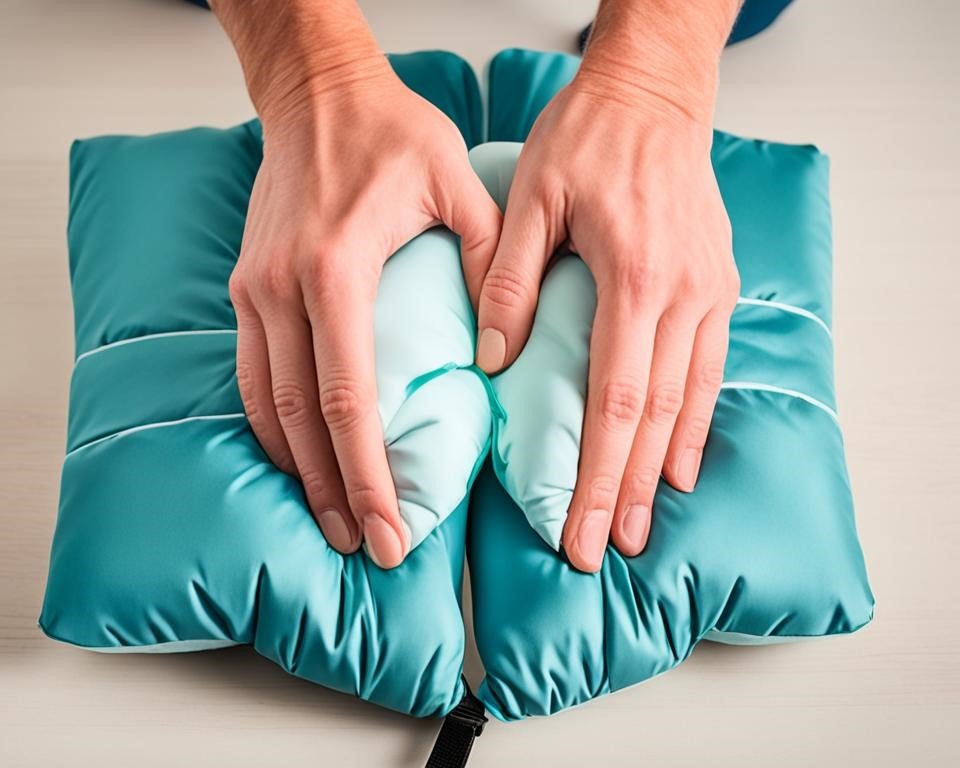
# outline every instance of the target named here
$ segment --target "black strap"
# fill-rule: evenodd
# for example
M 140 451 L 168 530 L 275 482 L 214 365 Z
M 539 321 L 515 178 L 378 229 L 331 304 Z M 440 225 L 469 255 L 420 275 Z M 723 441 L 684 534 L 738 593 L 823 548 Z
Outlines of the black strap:
M 466 764 L 476 737 L 480 736 L 487 721 L 483 705 L 466 686 L 463 699 L 445 718 L 425 768 L 464 768 Z

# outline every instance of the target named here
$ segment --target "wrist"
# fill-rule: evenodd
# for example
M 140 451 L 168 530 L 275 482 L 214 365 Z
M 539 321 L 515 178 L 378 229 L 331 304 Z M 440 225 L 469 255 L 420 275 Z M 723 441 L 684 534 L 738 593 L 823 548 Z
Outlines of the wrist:
M 252 100 L 266 130 L 275 129 L 290 121 L 292 115 L 296 114 L 303 118 L 320 114 L 325 106 L 335 102 L 342 107 L 347 107 L 360 98 L 397 79 L 383 54 L 376 49 L 365 51 L 352 50 L 341 58 L 324 57 L 322 61 L 301 59 L 279 65 L 268 81 L 261 88 L 252 83 L 248 86 Z M 331 111 L 327 111 L 332 118 L 336 115 Z
M 256 3 L 245 0 L 210 0 L 211 5 L 236 48 L 251 99 L 264 124 L 279 122 L 293 110 L 305 107 L 328 94 L 340 92 L 363 83 L 386 78 L 393 74 L 354 0 L 266 0 Z
M 606 97 L 690 118 L 706 125 L 711 125 L 716 96 L 720 57 L 740 0 L 685 0 L 681 4 L 668 0 L 605 1 L 601 4 L 578 77 L 583 87 Z

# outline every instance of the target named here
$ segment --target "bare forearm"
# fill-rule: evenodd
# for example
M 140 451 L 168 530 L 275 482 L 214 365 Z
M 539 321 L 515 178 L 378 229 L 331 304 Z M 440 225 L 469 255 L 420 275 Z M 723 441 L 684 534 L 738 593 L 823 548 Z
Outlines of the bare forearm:
M 259 114 L 266 119 L 285 112 L 297 102 L 336 88 L 385 68 L 385 60 L 355 0 L 211 0 L 210 4 L 235 47 L 243 69 L 249 93 Z
M 652 95 L 685 112 L 698 121 L 709 122 L 715 99 L 719 57 L 743 0 L 602 0 L 582 67 L 585 74 L 623 91 L 626 98 L 632 90 L 639 96 Z

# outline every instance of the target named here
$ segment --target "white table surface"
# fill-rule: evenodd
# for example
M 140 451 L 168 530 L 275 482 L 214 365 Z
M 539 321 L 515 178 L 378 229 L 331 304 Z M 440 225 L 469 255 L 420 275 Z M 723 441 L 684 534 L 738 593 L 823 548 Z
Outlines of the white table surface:
M 960 3 L 928 0 L 798 0 L 774 28 L 724 54 L 717 126 L 735 132 L 785 141 L 814 142 L 831 155 L 836 250 L 835 321 L 839 399 L 862 538 L 878 603 L 876 623 L 854 637 L 771 649 L 700 647 L 682 668 L 640 686 L 549 719 L 489 727 L 476 747 L 471 766 L 537 765 L 763 766 L 956 765 L 960 725 L 960 666 L 956 653 L 960 506 L 960 369 L 957 358 L 960 198 Z M 0 766 L 398 766 L 423 764 L 438 725 L 406 718 L 289 677 L 247 648 L 180 656 L 98 656 L 46 640 L 36 627 L 56 506 L 72 349 L 72 324 L 66 265 L 67 150 L 71 138 L 109 132 L 152 132 L 198 124 L 230 125 L 252 115 L 232 49 L 212 16 L 177 0 L 0 0 Z M 547 0 L 369 0 L 362 5 L 386 50 L 445 47 L 463 54 L 479 69 L 493 52 L 507 46 L 571 49 L 576 32 L 591 15 L 591 2 Z M 466 672 L 476 683 L 480 666 L 472 649 Z

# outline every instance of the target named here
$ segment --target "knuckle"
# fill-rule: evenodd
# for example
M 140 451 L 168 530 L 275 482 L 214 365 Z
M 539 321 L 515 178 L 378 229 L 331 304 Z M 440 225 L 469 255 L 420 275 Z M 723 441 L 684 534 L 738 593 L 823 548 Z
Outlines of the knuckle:
M 731 299 L 735 302 L 739 297 L 741 289 L 741 280 L 738 269 L 732 263 L 730 267 L 727 271 L 725 281 L 725 288 L 727 297 Z
M 310 409 L 307 395 L 303 387 L 297 383 L 280 381 L 273 387 L 273 396 L 278 418 L 285 427 L 292 428 L 297 428 L 306 424 L 310 415 Z
M 717 362 L 711 362 L 699 368 L 695 376 L 695 382 L 700 391 L 710 394 L 718 391 L 722 383 L 724 374 L 724 364 Z
M 331 430 L 342 431 L 350 431 L 358 425 L 363 413 L 363 400 L 359 394 L 360 390 L 356 383 L 346 377 L 333 377 L 324 382 L 319 393 L 320 409 L 326 423 Z
M 631 495 L 637 497 L 641 500 L 651 496 L 658 483 L 661 472 L 661 468 L 648 463 L 641 463 L 640 465 L 630 469 L 627 479 L 631 491 Z
M 732 252 L 733 246 L 733 231 L 731 222 L 721 203 L 721 214 L 718 222 L 719 232 L 722 239 L 723 246 L 728 253 Z
M 562 198 L 567 187 L 567 177 L 563 167 L 552 162 L 543 165 L 537 169 L 535 179 L 532 184 L 533 197 L 542 201 L 546 207 L 551 208 Z M 521 164 L 525 165 L 522 154 L 517 170 L 521 171 Z M 528 172 L 533 169 L 522 168 Z
M 642 410 L 644 398 L 642 389 L 638 381 L 628 378 L 610 380 L 601 389 L 599 405 L 599 412 L 602 424 L 609 429 L 616 429 L 633 425 L 639 420 Z
M 388 521 L 392 517 L 388 513 L 380 495 L 374 487 L 367 485 L 347 485 L 346 490 L 349 505 L 356 519 L 361 522 L 370 517 L 381 517 Z
M 530 292 L 529 280 L 518 270 L 502 264 L 493 264 L 485 279 L 482 291 L 482 299 L 497 307 L 512 309 L 525 302 Z
M 621 295 L 631 302 L 631 304 L 636 304 L 659 291 L 663 281 L 662 269 L 647 259 L 634 259 L 626 260 L 622 267 L 618 270 L 617 279 Z
M 291 266 L 285 258 L 273 257 L 264 260 L 256 271 L 256 279 L 251 287 L 257 294 L 266 298 L 284 298 L 290 295 L 291 291 L 295 286 L 295 277 Z
M 245 274 L 239 269 L 234 269 L 228 283 L 228 292 L 231 300 L 234 305 L 246 305 L 249 301 L 249 291 Z
M 258 410 L 255 400 L 256 390 L 256 373 L 253 365 L 246 360 L 242 360 L 238 359 L 236 366 L 236 375 L 238 388 L 249 418 L 250 410 Z
M 328 490 L 328 486 L 324 474 L 317 468 L 308 468 L 300 471 L 300 480 L 307 498 L 315 502 L 320 502 Z
M 720 291 L 721 283 L 717 275 L 711 273 L 706 269 L 692 269 L 685 272 L 681 279 L 680 287 L 681 291 L 680 296 L 684 297 L 688 303 L 697 305 L 710 303 Z
M 701 446 L 705 443 L 707 438 L 711 421 L 709 417 L 699 414 L 690 418 L 686 428 L 686 445 Z
M 298 471 L 296 466 L 291 457 L 285 454 L 273 455 L 268 453 L 275 466 L 282 472 L 293 477 L 298 477 Z
M 589 498 L 591 502 L 590 507 L 603 506 L 615 499 L 619 489 L 620 483 L 620 479 L 608 474 L 598 474 L 590 479 L 587 487 Z
M 652 387 L 650 397 L 647 406 L 647 412 L 650 421 L 655 424 L 666 424 L 674 420 L 681 409 L 683 404 L 683 384 L 677 380 L 667 379 L 658 382 Z
M 344 236 L 331 239 L 308 263 L 305 273 L 304 287 L 323 308 L 341 306 L 346 295 L 358 300 L 375 297 L 381 271 L 382 263 L 369 259 L 351 259 L 349 255 L 356 251 L 356 246 L 350 244 L 351 240 Z M 393 253 L 389 246 L 384 246 L 384 251 Z

